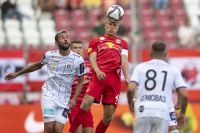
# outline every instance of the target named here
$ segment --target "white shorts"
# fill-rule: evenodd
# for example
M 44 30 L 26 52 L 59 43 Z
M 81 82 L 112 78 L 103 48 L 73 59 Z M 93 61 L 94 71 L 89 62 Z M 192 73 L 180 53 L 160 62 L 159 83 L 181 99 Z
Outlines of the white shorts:
M 143 117 L 136 119 L 136 121 L 134 127 L 134 133 L 168 133 L 168 121 L 164 119 L 157 117 Z
M 169 117 L 169 126 L 177 126 L 177 122 L 176 117 L 174 106 L 172 106 L 170 110 Z
M 41 101 L 41 105 L 43 117 L 44 123 L 53 121 L 57 121 L 61 123 L 65 124 L 67 120 L 67 114 L 69 110 L 70 109 L 64 108 L 65 107 L 59 105 L 58 102 L 60 101 L 56 101 L 56 98 L 51 96 L 45 95 L 42 94 Z

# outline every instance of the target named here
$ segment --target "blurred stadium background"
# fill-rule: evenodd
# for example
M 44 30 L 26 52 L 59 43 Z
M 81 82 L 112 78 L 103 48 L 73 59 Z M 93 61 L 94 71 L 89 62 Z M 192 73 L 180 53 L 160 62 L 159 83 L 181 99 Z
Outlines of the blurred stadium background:
M 1 9 L 0 32 L 0 131 L 3 133 L 38 133 L 43 131 L 41 112 L 39 103 L 40 97 L 41 86 L 46 78 L 47 74 L 45 68 L 33 73 L 19 77 L 11 81 L 5 81 L 4 78 L 7 73 L 21 69 L 24 66 L 41 59 L 45 51 L 55 48 L 54 37 L 57 31 L 63 30 L 67 30 L 72 40 L 83 40 L 85 49 L 87 49 L 90 38 L 104 33 L 102 22 L 103 23 L 106 10 L 110 5 L 117 4 L 121 5 L 125 11 L 124 17 L 119 30 L 119 35 L 129 42 L 129 49 L 130 74 L 136 64 L 149 59 L 149 47 L 154 40 L 162 40 L 166 42 L 169 48 L 169 63 L 180 69 L 189 87 L 189 106 L 187 112 L 187 119 L 185 128 L 182 131 L 182 133 L 200 133 L 200 114 L 198 110 L 200 109 L 200 18 L 200 0 L 9 0 L 0 0 Z M 126 90 L 122 77 L 122 83 L 120 99 L 120 104 L 118 108 L 113 122 L 107 133 L 132 133 L 132 127 L 134 120 L 130 114 L 127 106 L 126 95 Z M 95 122 L 95 127 L 101 116 L 101 106 L 93 105 L 93 111 Z M 174 102 L 176 102 L 176 95 L 174 92 Z M 67 122 L 65 129 L 67 133 L 68 126 Z

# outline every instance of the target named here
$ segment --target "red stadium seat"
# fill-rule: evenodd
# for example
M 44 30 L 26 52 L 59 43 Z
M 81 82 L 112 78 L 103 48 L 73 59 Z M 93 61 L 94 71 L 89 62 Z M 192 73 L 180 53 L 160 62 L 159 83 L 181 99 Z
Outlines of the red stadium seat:
M 152 9 L 145 9 L 141 11 L 141 16 L 142 18 L 147 17 L 153 17 L 154 13 Z
M 55 19 L 56 25 L 57 32 L 58 31 L 65 29 L 66 30 L 71 28 L 71 21 L 67 20 L 60 19 L 62 20 L 57 19 L 56 21 Z
M 123 21 L 124 25 L 127 30 L 130 30 L 131 24 L 131 13 L 130 9 L 126 9 L 124 13 Z
M 53 14 L 55 19 L 60 18 L 66 19 L 66 21 L 69 17 L 69 14 L 67 10 L 61 9 L 59 9 L 55 11 L 54 12 Z
M 177 28 L 181 25 L 183 24 L 186 19 L 187 18 L 183 18 L 182 16 L 176 16 L 175 18 L 174 16 L 174 21 Z
M 161 36 L 163 41 L 172 43 L 173 41 L 173 43 L 176 42 L 177 42 L 177 36 L 174 32 L 173 30 L 169 29 L 167 29 L 163 30 L 165 29 L 161 30 L 161 34 L 162 32 Z
M 166 9 L 161 9 L 163 10 L 156 10 L 156 17 L 159 18 L 169 18 L 170 16 L 170 11 Z

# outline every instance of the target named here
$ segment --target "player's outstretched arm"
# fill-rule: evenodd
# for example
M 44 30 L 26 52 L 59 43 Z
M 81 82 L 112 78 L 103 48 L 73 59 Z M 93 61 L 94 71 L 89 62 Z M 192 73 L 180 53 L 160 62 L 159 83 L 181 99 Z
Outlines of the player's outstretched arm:
M 128 89 L 127 93 L 128 103 L 130 112 L 134 113 L 132 112 L 134 112 L 134 108 L 135 96 L 135 91 L 137 87 L 137 84 L 134 82 L 130 82 L 128 85 Z
M 21 70 L 16 72 L 10 73 L 7 75 L 5 77 L 6 80 L 10 80 L 15 78 L 26 73 L 32 72 L 37 70 L 41 68 L 42 68 L 43 64 L 42 65 L 40 61 L 35 63 L 34 63 L 31 65 L 26 67 Z

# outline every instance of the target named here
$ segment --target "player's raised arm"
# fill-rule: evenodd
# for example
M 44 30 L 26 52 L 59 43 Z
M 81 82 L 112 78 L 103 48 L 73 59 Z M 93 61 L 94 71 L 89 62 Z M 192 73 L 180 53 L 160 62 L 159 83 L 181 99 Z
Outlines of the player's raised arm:
M 43 64 L 42 65 L 41 61 L 34 63 L 29 66 L 25 67 L 21 70 L 16 72 L 10 73 L 7 75 L 5 77 L 6 80 L 10 80 L 15 78 L 26 73 L 32 72 L 37 70 L 41 68 L 42 68 Z
M 129 67 L 128 64 L 129 66 L 128 61 L 128 55 L 124 54 L 122 54 L 121 57 L 121 62 L 122 72 L 123 72 L 126 83 L 130 82 L 129 81 L 128 74 Z

